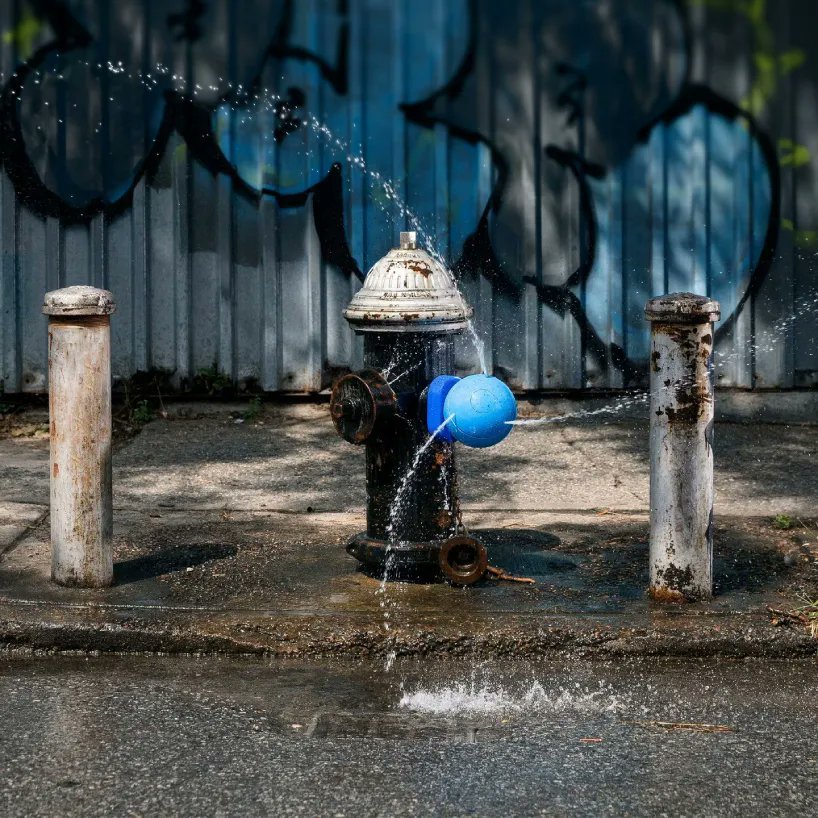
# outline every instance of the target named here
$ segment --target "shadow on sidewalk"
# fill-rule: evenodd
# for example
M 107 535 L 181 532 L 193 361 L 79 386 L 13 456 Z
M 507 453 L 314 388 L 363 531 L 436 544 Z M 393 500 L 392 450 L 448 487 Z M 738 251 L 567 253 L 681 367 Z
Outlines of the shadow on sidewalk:
M 114 580 L 117 585 L 128 584 L 146 579 L 176 572 L 209 562 L 235 556 L 238 550 L 234 545 L 214 543 L 176 546 L 115 563 L 114 568 Z

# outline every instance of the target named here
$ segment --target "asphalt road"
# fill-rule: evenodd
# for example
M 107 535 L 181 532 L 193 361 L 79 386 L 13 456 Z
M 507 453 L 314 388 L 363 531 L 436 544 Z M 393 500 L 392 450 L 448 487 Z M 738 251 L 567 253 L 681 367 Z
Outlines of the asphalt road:
M 573 662 L 483 665 L 397 662 L 388 673 L 381 665 L 268 662 L 207 657 L 7 657 L 0 660 L 0 813 L 4 816 L 208 816 L 303 815 L 308 816 L 723 815 L 759 816 L 814 815 L 818 809 L 818 665 L 814 662 L 785 663 Z

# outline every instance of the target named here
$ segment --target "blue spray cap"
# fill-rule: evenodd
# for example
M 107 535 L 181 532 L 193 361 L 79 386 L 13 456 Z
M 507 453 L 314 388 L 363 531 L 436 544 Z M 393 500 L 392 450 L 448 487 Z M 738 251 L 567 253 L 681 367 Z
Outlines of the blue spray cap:
M 455 416 L 438 435 L 441 439 L 459 441 L 471 447 L 482 448 L 497 444 L 509 434 L 512 428 L 507 422 L 516 418 L 516 402 L 510 389 L 500 379 L 480 374 L 459 379 L 452 376 L 441 376 L 433 381 L 429 388 L 427 399 L 427 426 L 430 433 L 435 431 L 446 418 Z
M 427 394 L 427 429 L 431 435 L 437 430 L 438 439 L 446 442 L 453 443 L 454 439 L 448 425 L 440 429 L 441 425 L 445 419 L 444 413 L 444 404 L 446 397 L 453 386 L 459 382 L 460 378 L 455 376 L 443 375 L 435 378 L 428 387 Z

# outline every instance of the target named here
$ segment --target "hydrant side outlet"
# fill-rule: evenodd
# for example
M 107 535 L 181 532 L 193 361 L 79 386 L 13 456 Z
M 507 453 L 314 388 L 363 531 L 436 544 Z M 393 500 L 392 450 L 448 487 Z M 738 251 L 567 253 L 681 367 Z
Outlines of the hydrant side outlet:
M 441 375 L 434 379 L 428 388 L 426 396 L 426 426 L 429 434 L 437 433 L 437 438 L 452 444 L 455 440 L 449 427 L 443 425 L 446 418 L 444 411 L 445 400 L 448 394 L 455 385 L 460 382 L 460 377 L 449 375 Z
M 508 423 L 516 418 L 517 410 L 516 400 L 508 386 L 497 378 L 480 374 L 465 377 L 452 387 L 446 396 L 443 409 L 445 418 L 452 418 L 448 426 L 454 439 L 474 448 L 486 448 L 497 444 L 507 437 L 513 427 Z

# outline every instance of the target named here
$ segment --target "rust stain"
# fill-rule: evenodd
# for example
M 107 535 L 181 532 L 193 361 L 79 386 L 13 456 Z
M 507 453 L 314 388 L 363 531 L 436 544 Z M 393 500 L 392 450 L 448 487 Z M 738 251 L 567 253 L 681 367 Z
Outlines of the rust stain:
M 696 343 L 696 325 L 670 324 L 666 325 L 661 325 L 661 332 L 666 335 L 672 340 L 681 346 L 686 347 Z
M 712 400 L 707 372 L 697 372 L 696 382 L 690 385 L 679 384 L 676 388 L 674 397 L 676 406 L 666 406 L 665 410 L 667 414 L 669 424 L 695 424 L 708 411 Z
M 428 266 L 420 262 L 414 261 L 412 262 L 407 262 L 405 265 L 406 267 L 414 272 L 418 273 L 427 278 L 431 275 L 432 271 Z
M 651 599 L 658 602 L 679 604 L 687 601 L 685 596 L 682 592 L 661 586 L 655 586 L 648 589 L 648 593 Z
M 654 590 L 661 591 L 667 590 L 673 593 L 678 594 L 684 599 L 692 598 L 693 594 L 684 592 L 682 589 L 690 589 L 693 584 L 693 574 L 689 565 L 683 568 L 671 563 L 667 567 L 662 570 L 658 571 L 657 577 L 659 581 L 666 585 L 660 586 L 654 586 L 651 590 L 651 595 Z
M 49 324 L 63 327 L 67 327 L 84 329 L 91 328 L 103 328 L 110 325 L 110 315 L 69 315 L 61 316 L 51 315 L 49 318 Z
M 54 463 L 52 469 L 52 473 L 55 478 L 59 476 L 59 465 L 58 463 Z

